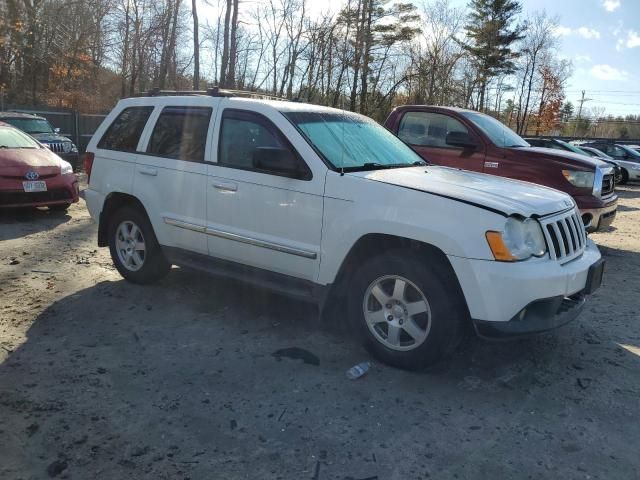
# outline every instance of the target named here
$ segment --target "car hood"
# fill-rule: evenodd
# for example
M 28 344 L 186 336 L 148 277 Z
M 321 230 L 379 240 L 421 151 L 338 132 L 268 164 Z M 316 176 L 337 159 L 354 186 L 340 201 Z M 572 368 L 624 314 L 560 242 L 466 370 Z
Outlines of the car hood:
M 543 216 L 570 208 L 575 205 L 573 199 L 564 192 L 526 182 L 446 167 L 428 165 L 430 166 L 391 169 L 368 172 L 353 173 L 372 181 L 381 182 L 449 198 L 508 215 Z
M 61 159 L 47 148 L 40 148 L 36 149 L 0 149 L 0 176 L 13 177 L 23 177 L 30 170 L 36 171 L 40 176 L 60 174 L 61 168 Z
M 70 139 L 61 135 L 53 133 L 40 133 L 36 134 L 29 134 L 35 138 L 39 141 L 43 143 L 54 143 L 71 142 Z
M 531 158 L 555 161 L 562 163 L 569 167 L 573 167 L 577 166 L 585 169 L 594 170 L 597 168 L 608 167 L 607 163 L 594 157 L 589 156 L 567 151 L 552 149 L 541 147 L 521 147 L 513 150 L 520 155 L 525 154 Z

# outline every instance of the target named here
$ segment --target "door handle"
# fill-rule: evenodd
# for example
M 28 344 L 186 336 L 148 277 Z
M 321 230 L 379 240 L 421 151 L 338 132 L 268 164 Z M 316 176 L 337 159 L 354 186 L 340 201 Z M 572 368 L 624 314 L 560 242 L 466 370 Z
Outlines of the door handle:
M 237 187 L 238 187 L 236 183 L 226 182 L 213 182 L 211 186 L 217 189 L 217 190 L 224 191 L 228 191 L 233 192 L 237 191 Z
M 158 173 L 156 169 L 142 168 L 139 171 L 140 174 L 150 176 L 157 176 L 157 172 Z

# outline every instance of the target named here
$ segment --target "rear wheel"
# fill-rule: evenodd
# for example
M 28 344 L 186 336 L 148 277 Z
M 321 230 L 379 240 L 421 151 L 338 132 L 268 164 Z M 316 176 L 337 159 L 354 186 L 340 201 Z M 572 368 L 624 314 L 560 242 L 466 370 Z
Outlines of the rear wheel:
M 627 170 L 623 168 L 621 171 L 621 178 L 619 184 L 623 185 L 627 183 L 629 179 L 629 175 Z
M 123 207 L 115 212 L 110 219 L 108 232 L 110 253 L 115 266 L 121 275 L 126 279 L 134 283 L 145 284 L 152 283 L 164 277 L 168 272 L 171 266 L 162 252 L 147 216 L 138 209 L 131 207 Z
M 370 259 L 356 272 L 350 294 L 350 316 L 354 327 L 365 347 L 380 360 L 390 365 L 413 370 L 423 368 L 434 363 L 453 350 L 461 338 L 462 325 L 466 315 L 464 300 L 460 297 L 450 270 L 441 259 L 430 256 L 419 260 L 398 250 Z
M 50 211 L 63 212 L 67 211 L 70 206 L 70 204 L 66 203 L 64 204 L 59 204 L 49 205 L 48 208 Z

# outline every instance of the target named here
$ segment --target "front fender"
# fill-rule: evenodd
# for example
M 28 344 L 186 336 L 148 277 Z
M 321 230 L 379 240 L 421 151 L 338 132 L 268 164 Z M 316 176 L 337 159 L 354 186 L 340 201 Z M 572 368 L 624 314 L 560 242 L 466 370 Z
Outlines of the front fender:
M 327 189 L 331 194 L 325 197 L 320 269 L 318 283 L 323 284 L 333 283 L 344 260 L 358 240 L 368 234 L 383 234 L 413 240 L 434 246 L 447 255 L 466 258 L 493 260 L 493 256 L 485 239 L 485 233 L 489 230 L 501 230 L 504 226 L 505 217 L 493 212 L 455 200 L 378 182 L 369 182 L 345 176 L 338 179 L 341 183 L 341 192 L 332 192 L 328 183 Z

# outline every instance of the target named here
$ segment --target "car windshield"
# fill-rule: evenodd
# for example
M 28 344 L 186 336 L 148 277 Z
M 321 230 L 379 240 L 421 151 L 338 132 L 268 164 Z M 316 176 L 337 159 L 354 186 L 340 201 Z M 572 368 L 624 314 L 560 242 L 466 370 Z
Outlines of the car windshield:
M 40 148 L 40 146 L 34 139 L 22 132 L 14 128 L 4 127 L 0 127 L 0 149 L 36 148 Z
M 54 133 L 52 128 L 48 121 L 43 119 L 23 118 L 6 118 L 2 120 L 2 121 L 11 125 L 21 130 L 30 134 L 50 133 Z
M 426 164 L 411 148 L 379 124 L 365 117 L 345 112 L 282 112 L 285 116 L 294 124 L 307 140 L 333 167 L 347 171 L 405 167 Z
M 488 136 L 492 143 L 499 147 L 515 148 L 524 147 L 529 147 L 530 145 L 512 130 L 499 121 L 485 114 L 477 112 L 462 112 L 462 115 L 471 121 Z
M 618 144 L 617 146 L 621 148 L 635 161 L 636 161 L 640 160 L 640 152 L 637 151 L 625 145 L 622 145 Z
M 567 142 L 560 140 L 556 140 L 556 142 L 564 147 L 568 150 L 581 155 L 585 155 L 584 151 L 578 147 Z

